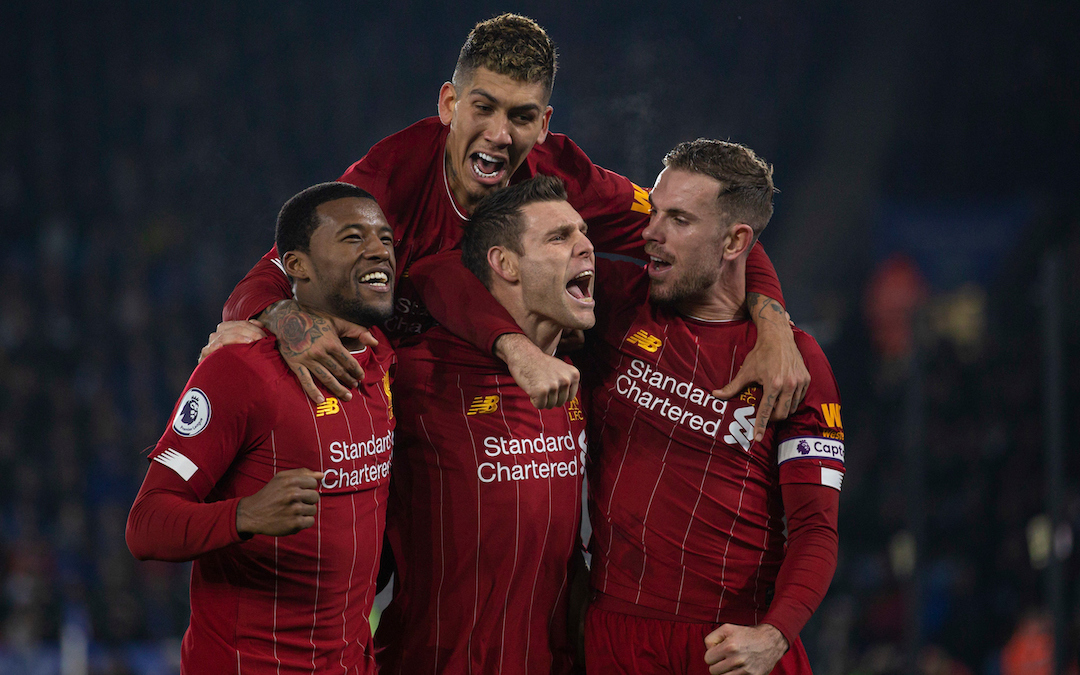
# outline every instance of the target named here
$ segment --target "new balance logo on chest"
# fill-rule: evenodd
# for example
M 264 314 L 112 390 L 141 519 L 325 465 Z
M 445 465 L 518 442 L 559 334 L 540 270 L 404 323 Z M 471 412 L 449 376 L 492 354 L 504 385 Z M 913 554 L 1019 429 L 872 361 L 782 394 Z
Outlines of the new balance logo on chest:
M 481 395 L 474 398 L 465 415 L 471 416 L 481 414 L 488 414 L 498 411 L 499 395 Z
M 661 347 L 663 343 L 661 339 L 648 333 L 642 328 L 626 339 L 626 342 L 637 346 L 649 353 L 655 353 Z
M 315 413 L 316 417 L 322 417 L 328 415 L 333 415 L 339 413 L 341 409 L 339 400 L 334 397 L 327 397 L 324 401 L 316 407 Z

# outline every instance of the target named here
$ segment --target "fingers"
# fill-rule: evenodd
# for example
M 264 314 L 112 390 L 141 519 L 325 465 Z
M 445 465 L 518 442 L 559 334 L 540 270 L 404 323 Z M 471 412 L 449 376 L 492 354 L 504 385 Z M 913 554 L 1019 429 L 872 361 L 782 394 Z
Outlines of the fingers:
M 263 323 L 253 320 L 251 321 L 225 321 L 218 324 L 214 332 L 209 334 L 207 343 L 200 352 L 199 362 L 221 347 L 228 344 L 251 343 L 263 338 L 265 334 L 262 330 Z
M 342 350 L 329 352 L 332 359 L 327 366 L 338 380 L 349 388 L 355 388 L 359 382 L 363 379 L 363 370 L 356 359 L 348 351 Z M 370 332 L 365 335 L 371 336 Z
M 342 400 L 349 401 L 352 397 L 351 388 L 355 387 L 357 383 L 355 379 L 347 375 L 342 367 L 332 359 L 327 358 L 319 361 L 310 368 L 311 375 L 316 379 L 332 394 Z
M 763 438 L 776 401 L 776 393 L 767 388 L 763 395 L 762 400 L 757 410 L 757 415 L 755 420 L 754 437 L 754 441 L 761 441 Z
M 575 381 L 572 385 L 569 393 L 568 400 L 572 400 L 577 397 L 579 389 L 580 383 L 579 381 Z
M 792 403 L 792 410 L 796 410 L 802 405 L 808 390 L 809 383 L 805 383 L 800 386 L 797 391 Z
M 369 329 L 359 325 L 335 319 L 335 325 L 339 328 L 339 337 L 345 337 L 357 340 L 363 345 L 369 347 L 376 347 L 379 343 Z
M 744 372 L 745 368 L 740 368 L 734 379 L 722 388 L 713 392 L 713 396 L 723 400 L 728 400 L 736 396 L 744 390 L 752 381 L 748 375 Z
M 707 649 L 715 646 L 719 644 L 723 641 L 724 635 L 719 627 L 711 632 L 705 637 L 704 641 Z
M 313 379 L 307 368 L 303 366 L 289 366 L 297 378 L 303 390 L 310 400 L 318 404 L 324 403 L 325 399 L 321 392 L 315 384 Z

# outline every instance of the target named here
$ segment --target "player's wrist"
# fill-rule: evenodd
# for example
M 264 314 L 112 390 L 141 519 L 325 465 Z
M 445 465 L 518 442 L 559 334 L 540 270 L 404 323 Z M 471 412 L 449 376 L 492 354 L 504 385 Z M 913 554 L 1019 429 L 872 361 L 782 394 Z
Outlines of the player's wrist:
M 781 629 L 771 623 L 767 623 L 763 622 L 755 628 L 771 642 L 774 648 L 778 650 L 781 655 L 787 652 L 790 647 L 790 642 Z
M 254 536 L 255 532 L 253 523 L 245 508 L 245 503 L 250 497 L 246 497 L 237 499 L 235 513 L 235 525 L 237 537 L 242 540 L 247 540 Z
M 495 356 L 506 363 L 519 354 L 522 349 L 527 349 L 526 344 L 535 347 L 528 337 L 522 333 L 504 333 L 496 338 L 493 345 L 493 352 Z

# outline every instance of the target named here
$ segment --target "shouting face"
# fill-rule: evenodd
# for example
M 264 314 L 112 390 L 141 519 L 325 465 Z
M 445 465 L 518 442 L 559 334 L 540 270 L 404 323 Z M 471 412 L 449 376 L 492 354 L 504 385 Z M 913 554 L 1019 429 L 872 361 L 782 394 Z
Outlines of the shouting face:
M 439 114 L 442 122 L 450 127 L 444 158 L 448 185 L 456 201 L 467 211 L 471 211 L 478 201 L 491 191 L 506 185 L 535 144 L 545 139 L 552 110 L 546 103 L 546 93 L 542 83 L 525 83 L 479 66 L 468 81 L 456 86 L 445 82 L 440 93 Z

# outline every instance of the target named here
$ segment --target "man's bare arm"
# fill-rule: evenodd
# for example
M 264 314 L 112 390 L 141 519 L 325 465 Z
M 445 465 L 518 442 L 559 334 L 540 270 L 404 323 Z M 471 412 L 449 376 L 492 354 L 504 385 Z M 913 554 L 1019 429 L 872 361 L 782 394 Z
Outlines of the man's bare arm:
M 763 438 L 768 422 L 785 419 L 802 402 L 810 383 L 810 376 L 794 340 L 794 335 L 787 313 L 778 301 L 758 293 L 747 293 L 746 306 L 758 332 L 757 342 L 744 361 L 735 378 L 720 390 L 713 392 L 714 396 L 726 400 L 736 396 L 752 383 L 760 383 L 764 390 L 755 425 L 755 440 L 759 441 Z

